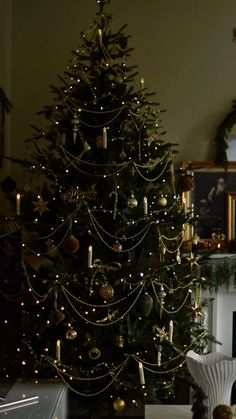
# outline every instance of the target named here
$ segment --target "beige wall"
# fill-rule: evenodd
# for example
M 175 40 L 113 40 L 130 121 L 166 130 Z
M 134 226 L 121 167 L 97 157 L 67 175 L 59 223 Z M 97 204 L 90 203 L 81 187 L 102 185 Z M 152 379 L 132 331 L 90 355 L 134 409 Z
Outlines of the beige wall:
M 214 138 L 217 126 L 231 109 L 232 100 L 236 98 L 236 43 L 232 42 L 232 29 L 236 24 L 236 0 L 112 0 L 110 7 L 113 17 L 113 28 L 117 29 L 127 22 L 126 34 L 131 34 L 129 46 L 134 48 L 129 64 L 137 64 L 140 74 L 145 80 L 145 86 L 156 93 L 156 98 L 167 112 L 163 114 L 163 123 L 167 130 L 166 140 L 179 144 L 179 153 L 176 158 L 177 163 L 183 159 L 209 159 L 213 157 Z M 44 105 L 52 102 L 53 97 L 48 86 L 57 82 L 57 75 L 62 73 L 68 63 L 71 49 L 76 48 L 80 42 L 80 33 L 91 22 L 97 10 L 96 0 L 22 0 L 12 0 L 12 62 L 7 64 L 11 73 L 11 97 L 14 107 L 11 117 L 11 126 L 10 151 L 13 156 L 23 156 L 23 141 L 32 134 L 30 124 L 40 125 L 41 121 L 36 114 Z M 0 75 L 0 86 L 6 82 Z M 10 0 L 0 0 L 0 4 L 6 4 Z M 6 42 L 9 35 L 5 30 Z

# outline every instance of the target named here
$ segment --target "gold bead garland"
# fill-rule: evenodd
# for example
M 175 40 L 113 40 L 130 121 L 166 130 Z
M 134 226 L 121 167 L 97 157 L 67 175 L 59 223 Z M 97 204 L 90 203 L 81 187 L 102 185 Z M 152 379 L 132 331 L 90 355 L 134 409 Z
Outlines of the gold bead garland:
M 161 162 L 159 161 L 154 164 L 146 165 L 141 165 L 131 160 L 123 163 L 117 164 L 106 164 L 105 167 L 107 168 L 111 167 L 112 168 L 116 168 L 118 169 L 110 173 L 104 172 L 100 174 L 92 174 L 81 169 L 81 167 L 77 166 L 76 163 L 80 164 L 82 163 L 89 166 L 93 165 L 98 168 L 104 168 L 104 164 L 91 163 L 77 158 L 62 146 L 60 147 L 66 159 L 75 169 L 84 174 L 96 177 L 107 177 L 114 176 L 121 173 L 125 168 L 129 166 L 133 166 L 139 174 L 145 181 L 150 182 L 154 182 L 158 180 L 163 174 L 167 167 L 169 160 L 166 161 L 165 166 L 162 170 L 160 174 L 159 174 L 154 178 L 148 178 L 141 173 L 141 168 L 146 170 L 155 168 Z M 163 159 L 168 157 L 168 153 L 166 153 Z
M 115 369 L 117 371 L 115 375 L 114 372 L 110 371 L 106 375 L 98 377 L 85 378 L 79 377 L 75 377 L 70 374 L 66 373 L 65 371 L 60 369 L 58 365 L 54 362 L 53 362 L 48 359 L 48 362 L 54 367 L 64 383 L 70 390 L 81 396 L 86 397 L 91 397 L 96 396 L 106 391 L 113 383 L 113 382 L 117 381 L 120 374 L 121 373 L 128 362 L 130 357 L 127 357 L 119 366 L 119 367 Z M 101 378 L 109 376 L 110 374 L 111 378 L 111 379 L 109 383 L 100 390 L 96 392 L 92 393 L 83 393 L 72 387 L 72 386 L 67 380 L 66 382 L 65 376 L 69 377 L 69 379 L 81 381 L 89 381 L 100 380 Z
M 188 290 L 185 297 L 184 297 L 183 301 L 179 307 L 175 310 L 170 311 L 166 309 L 164 305 L 161 303 L 161 299 L 159 298 L 155 288 L 154 282 L 152 280 L 152 287 L 155 295 L 158 302 L 161 306 L 163 311 L 164 311 L 168 314 L 175 314 L 179 312 L 182 309 L 186 302 L 190 294 L 189 286 L 185 286 L 188 287 Z
M 62 286 L 62 290 L 65 296 L 65 297 L 69 304 L 76 314 L 86 322 L 92 325 L 100 326 L 102 327 L 107 326 L 107 324 L 111 325 L 120 322 L 131 310 L 138 300 L 141 294 L 144 287 L 145 283 L 144 283 L 140 285 L 140 291 L 139 291 L 137 296 L 125 312 L 118 317 L 108 323 L 98 322 L 94 322 L 85 317 L 78 311 L 70 299 L 69 299 L 68 295 L 69 293 L 72 298 L 75 297 L 67 291 L 66 293 L 64 286 L 63 288 Z M 118 304 L 119 300 L 112 304 Z M 94 305 L 90 304 L 91 307 L 95 307 Z M 102 305 L 99 306 L 102 307 Z M 107 306 L 109 305 L 104 305 Z
M 143 236 L 136 242 L 134 246 L 124 249 L 120 249 L 120 252 L 123 253 L 129 252 L 134 249 L 141 244 L 144 239 L 146 236 L 152 224 L 156 224 L 155 222 L 151 222 L 145 226 L 142 230 L 135 235 L 128 238 L 126 240 L 130 240 L 136 237 L 137 237 L 144 232 Z M 115 236 L 110 235 L 110 233 L 106 232 L 103 228 L 96 220 L 92 214 L 92 213 L 89 209 L 89 215 L 90 215 L 93 226 L 97 234 L 101 240 L 105 245 L 107 247 L 111 250 L 114 250 L 113 246 L 108 243 L 107 242 L 103 237 L 98 229 L 98 225 L 102 231 L 106 233 L 106 235 L 114 238 L 117 239 L 117 237 Z

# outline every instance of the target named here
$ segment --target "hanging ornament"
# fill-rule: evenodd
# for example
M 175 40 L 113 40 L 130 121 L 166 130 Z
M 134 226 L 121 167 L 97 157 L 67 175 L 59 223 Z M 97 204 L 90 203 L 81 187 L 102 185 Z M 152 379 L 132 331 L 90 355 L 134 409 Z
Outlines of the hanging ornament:
M 119 253 L 120 252 L 122 251 L 122 247 L 121 242 L 120 244 L 117 240 L 113 245 L 112 247 L 114 251 Z
M 49 211 L 48 206 L 47 208 L 48 201 L 43 201 L 42 197 L 40 197 L 37 201 L 33 201 L 33 203 L 35 207 L 33 210 L 34 212 L 38 212 L 41 217 L 45 212 Z
M 147 318 L 151 312 L 153 305 L 153 298 L 147 293 L 145 293 L 140 300 L 139 309 L 139 313 L 140 311 L 141 316 Z
M 155 202 L 158 207 L 165 207 L 167 204 L 167 198 L 163 196 L 161 196 L 157 198 Z
M 66 335 L 66 339 L 70 340 L 74 340 L 77 336 L 77 334 L 76 329 L 75 331 L 72 327 L 66 332 L 65 337 Z
M 114 291 L 113 287 L 108 284 L 103 284 L 105 285 L 102 285 L 99 291 L 100 295 L 105 299 L 107 300 L 111 299 L 114 295 Z
M 101 355 L 101 351 L 96 347 L 94 347 L 90 349 L 88 353 L 89 358 L 93 360 L 95 360 L 99 359 Z
M 48 240 L 47 245 L 47 252 L 49 257 L 53 258 L 58 256 L 59 252 L 58 248 L 54 245 L 52 240 Z
M 192 252 L 191 251 L 190 255 L 191 256 L 186 258 L 188 265 L 189 263 L 190 270 L 192 270 L 194 266 L 198 266 L 197 267 L 199 266 L 198 261 L 201 257 L 200 255 L 194 256 Z
M 164 325 L 161 329 L 158 325 L 153 325 L 152 330 L 156 337 L 159 338 L 160 342 L 167 341 L 168 341 L 169 337 L 167 332 L 165 331 L 165 327 Z
M 78 239 L 76 239 L 72 234 L 70 235 L 64 239 L 61 245 L 61 247 L 64 253 L 68 255 L 70 255 L 75 254 L 78 250 L 80 246 L 80 243 Z
M 135 151 L 135 150 L 136 146 L 135 148 L 136 143 L 134 139 L 132 138 L 128 138 L 126 142 L 126 147 L 130 152 Z
M 166 293 L 162 284 L 161 283 L 160 290 L 158 293 L 158 296 L 161 302 L 162 305 L 164 302 L 164 298 L 166 297 Z
M 200 306 L 199 306 L 193 305 L 195 306 L 191 306 L 189 310 L 190 313 L 193 319 L 194 318 L 196 320 L 198 316 L 201 317 L 203 317 L 202 311 L 202 307 Z
M 117 209 L 118 199 L 118 192 L 114 190 L 109 194 L 110 199 L 114 194 L 115 199 L 114 197 L 114 201 L 113 216 L 114 221 L 116 218 Z
M 157 365 L 160 366 L 161 366 L 161 362 L 162 350 L 162 346 L 160 345 L 158 345 L 158 349 L 157 360 Z
M 120 310 L 116 310 L 112 312 L 113 313 L 108 312 L 107 316 L 106 316 L 103 318 L 98 320 L 97 318 L 96 323 L 101 324 L 106 322 L 110 322 L 118 315 L 119 311 Z
M 103 148 L 103 135 L 98 135 L 95 140 L 95 144 L 97 149 L 99 149 Z
M 225 419 L 229 418 L 230 419 L 234 417 L 233 410 L 230 405 L 224 404 L 223 403 L 215 406 L 213 410 L 213 416 L 211 416 L 215 419 Z
M 55 287 L 54 292 L 54 310 L 51 311 L 49 315 L 49 318 L 51 325 L 57 325 L 61 323 L 65 318 L 64 312 L 63 314 L 59 309 L 58 311 L 58 289 L 59 288 Z
M 166 293 L 162 284 L 161 285 L 160 290 L 158 294 L 158 296 L 160 304 L 160 319 L 162 316 L 163 308 L 164 304 L 164 300 L 166 296 Z
M 65 315 L 63 313 L 56 309 L 57 310 L 51 310 L 49 313 L 48 319 L 50 323 L 47 325 L 52 326 L 56 326 L 60 324 L 65 318 Z
M 84 154 L 90 150 L 91 150 L 91 147 L 85 139 L 83 142 L 83 148 L 79 155 L 77 156 L 77 160 L 81 160 Z
M 180 176 L 178 184 L 178 189 L 179 187 L 180 192 L 186 192 L 190 191 L 194 188 L 195 184 L 194 181 L 194 177 L 192 175 L 188 174 L 184 174 Z
M 114 410 L 118 412 L 120 412 L 124 410 L 125 408 L 125 401 L 122 399 L 118 397 L 118 398 L 114 400 L 113 405 Z
M 94 198 L 96 194 L 93 190 L 85 191 L 82 190 L 78 187 L 72 187 L 72 188 L 66 191 L 62 194 L 62 199 L 67 202 L 74 203 L 79 203 L 82 201 L 89 200 Z
M 120 127 L 122 132 L 126 134 L 131 134 L 133 130 L 133 125 L 132 121 L 128 120 L 124 120 L 121 124 Z
M 133 194 L 130 194 L 132 195 L 128 198 L 127 203 L 128 207 L 134 209 L 132 208 L 136 208 L 138 204 L 138 202 L 136 198 L 135 198 Z
M 71 123 L 73 126 L 73 142 L 75 145 L 77 135 L 79 122 L 79 118 L 78 118 L 76 113 L 75 112 L 73 119 L 72 118 Z
M 119 335 L 116 337 L 116 344 L 119 348 L 123 348 L 124 346 L 124 340 L 125 342 L 124 337 L 125 336 Z
M 102 46 L 103 42 L 103 36 L 102 29 L 99 28 L 98 31 L 98 37 L 100 46 Z
M 166 249 L 163 243 L 164 242 L 160 242 L 158 249 L 159 251 L 159 255 L 160 261 L 162 264 L 165 260 L 165 257 Z
M 179 249 L 177 249 L 176 256 L 176 260 L 178 264 L 181 264 L 181 254 Z
M 126 154 L 124 150 L 124 139 L 122 136 L 122 150 L 120 154 L 120 157 L 123 161 L 126 157 Z

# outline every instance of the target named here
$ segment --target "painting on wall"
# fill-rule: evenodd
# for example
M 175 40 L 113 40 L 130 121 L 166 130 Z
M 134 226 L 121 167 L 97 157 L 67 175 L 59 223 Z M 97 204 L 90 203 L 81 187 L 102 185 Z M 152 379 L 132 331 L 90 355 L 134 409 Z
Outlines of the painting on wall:
M 188 168 L 194 178 L 194 187 L 192 191 L 188 192 L 187 201 L 187 207 L 193 209 L 194 217 L 198 217 L 197 232 L 201 239 L 211 239 L 215 233 L 220 238 L 232 239 L 232 234 L 228 237 L 229 233 L 228 214 L 228 194 L 236 192 L 236 162 L 231 162 L 230 161 L 227 172 L 223 167 L 215 166 L 213 162 L 205 161 L 193 161 L 189 162 L 183 162 L 182 167 L 184 168 Z

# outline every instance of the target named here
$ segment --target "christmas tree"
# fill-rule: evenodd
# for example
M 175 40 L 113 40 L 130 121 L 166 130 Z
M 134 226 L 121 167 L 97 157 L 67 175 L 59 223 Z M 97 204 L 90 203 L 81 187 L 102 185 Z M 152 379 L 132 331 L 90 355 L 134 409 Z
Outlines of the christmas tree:
M 23 300 L 23 336 L 20 354 L 23 377 L 59 377 L 78 398 L 78 406 L 83 406 L 94 416 L 125 414 L 131 410 L 141 414 L 146 403 L 174 403 L 179 390 L 178 385 L 189 377 L 185 362 L 185 356 L 188 350 L 202 351 L 207 342 L 208 334 L 203 321 L 201 293 L 202 279 L 197 258 L 191 253 L 184 254 L 184 228 L 192 215 L 186 211 L 181 193 L 193 185 L 184 174 L 177 183 L 174 165 L 175 144 L 164 140 L 166 133 L 161 122 L 159 104 L 151 100 L 155 93 L 149 93 L 135 66 L 128 66 L 128 59 L 132 50 L 128 45 L 129 37 L 125 33 L 126 25 L 114 33 L 110 30 L 112 17 L 108 10 L 109 0 L 97 0 L 98 9 L 93 22 L 81 36 L 81 44 L 77 50 L 71 52 L 71 59 L 57 86 L 51 86 L 54 102 L 38 113 L 46 119 L 44 128 L 34 127 L 34 135 L 26 141 L 25 158 L 22 162 L 24 186 L 17 194 L 16 219 L 22 230 L 22 247 L 24 295 Z

